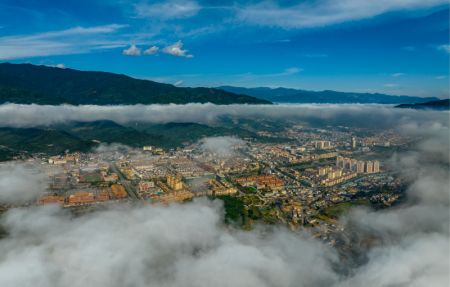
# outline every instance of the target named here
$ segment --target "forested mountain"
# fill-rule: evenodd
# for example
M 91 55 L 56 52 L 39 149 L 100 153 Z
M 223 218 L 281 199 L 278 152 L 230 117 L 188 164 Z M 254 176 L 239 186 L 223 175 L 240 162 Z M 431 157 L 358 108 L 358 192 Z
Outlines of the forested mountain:
M 125 75 L 102 72 L 90 72 L 27 64 L 19 64 L 1 63 L 0 68 L 0 104 L 7 102 L 29 104 L 47 104 L 54 105 L 66 103 L 75 105 L 92 104 L 100 105 L 163 104 L 175 103 L 177 104 L 196 103 L 233 104 L 270 104 L 270 102 L 245 95 L 239 95 L 213 88 L 186 88 L 145 80 L 135 79 Z

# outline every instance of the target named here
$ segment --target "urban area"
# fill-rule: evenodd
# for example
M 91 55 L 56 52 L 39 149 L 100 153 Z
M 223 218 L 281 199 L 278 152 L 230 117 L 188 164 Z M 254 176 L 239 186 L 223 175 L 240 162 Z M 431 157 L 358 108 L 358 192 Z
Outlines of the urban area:
M 282 223 L 294 230 L 305 228 L 312 228 L 317 236 L 333 244 L 332 235 L 341 230 L 338 217 L 354 206 L 369 206 L 373 208 L 386 208 L 402 200 L 404 182 L 390 166 L 388 159 L 398 150 L 412 142 L 391 129 L 364 136 L 364 132 L 344 127 L 340 129 L 317 129 L 294 125 L 278 133 L 261 132 L 261 135 L 270 136 L 274 141 L 258 141 L 254 139 L 243 139 L 219 137 L 216 144 L 220 147 L 207 148 L 202 141 L 176 149 L 166 150 L 152 146 L 145 146 L 140 149 L 112 146 L 89 153 L 68 152 L 57 156 L 36 155 L 26 161 L 31 166 L 38 165 L 48 178 L 48 188 L 32 205 L 56 204 L 79 213 L 89 212 L 113 204 L 124 203 L 161 204 L 180 203 L 192 200 L 197 197 L 217 198 L 223 200 L 226 221 L 238 224 L 243 228 L 249 229 L 256 223 Z M 278 143 L 276 138 L 290 139 L 289 143 Z M 3 205 L 4 210 L 13 206 Z

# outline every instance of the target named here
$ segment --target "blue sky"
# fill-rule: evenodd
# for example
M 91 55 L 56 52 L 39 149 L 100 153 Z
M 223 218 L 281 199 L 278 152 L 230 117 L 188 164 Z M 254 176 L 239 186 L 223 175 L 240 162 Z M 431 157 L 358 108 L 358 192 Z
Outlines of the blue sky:
M 265 1 L 172 0 L 168 1 L 122 0 L 69 0 L 61 1 L 39 0 L 0 0 L 0 61 L 19 63 L 25 62 L 87 70 L 107 71 L 184 86 L 217 86 L 221 85 L 287 87 L 315 90 L 331 89 L 335 90 L 445 97 L 449 96 L 449 6 L 447 0 L 345 0 Z

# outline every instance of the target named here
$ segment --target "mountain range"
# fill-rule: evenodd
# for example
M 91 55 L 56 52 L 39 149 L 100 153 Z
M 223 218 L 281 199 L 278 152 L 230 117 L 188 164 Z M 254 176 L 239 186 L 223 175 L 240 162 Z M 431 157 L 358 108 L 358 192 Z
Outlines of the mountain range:
M 270 104 L 269 101 L 245 95 L 240 95 L 213 88 L 186 88 L 145 80 L 136 79 L 125 75 L 103 72 L 92 72 L 26 64 L 20 64 L 0 63 L 0 104 L 7 102 L 25 104 L 44 104 L 55 105 L 62 104 L 83 105 L 87 104 L 106 105 L 163 104 L 207 103 L 222 104 Z
M 421 97 L 405 96 L 398 96 L 375 93 L 367 93 L 341 92 L 328 90 L 320 91 L 313 91 L 284 88 L 270 88 L 266 87 L 248 88 L 228 86 L 222 86 L 218 88 L 228 92 L 250 96 L 276 103 L 325 103 L 338 104 L 361 103 L 393 104 L 412 103 L 420 103 L 434 100 L 438 100 L 438 98 L 432 97 L 425 98 Z
M 9 102 L 24 104 L 46 104 L 53 105 L 66 104 L 79 105 L 88 104 L 103 105 L 162 104 L 174 103 L 179 104 L 191 103 L 238 104 L 269 104 L 273 102 L 288 103 L 420 103 L 430 99 L 424 98 L 375 94 L 347 93 L 330 91 L 316 92 L 280 88 L 276 89 L 262 88 L 251 89 L 232 87 L 210 88 L 183 88 L 151 81 L 135 79 L 124 75 L 101 72 L 88 72 L 27 64 L 16 64 L 2 63 L 0 67 L 0 104 Z M 34 153 L 59 154 L 66 150 L 77 151 L 88 151 L 100 143 L 120 143 L 135 147 L 146 145 L 154 145 L 169 149 L 197 141 L 204 137 L 223 135 L 231 135 L 246 138 L 257 138 L 262 141 L 272 141 L 273 139 L 259 136 L 251 125 L 257 125 L 258 121 L 235 123 L 229 119 L 222 119 L 223 123 L 218 126 L 212 126 L 190 123 L 145 124 L 121 125 L 112 121 L 74 122 L 50 126 L 30 128 L 22 128 L 2 127 L 0 122 L 0 161 L 20 156 L 26 156 Z M 399 107 L 423 108 L 423 105 L 404 105 Z M 433 107 L 438 104 L 432 102 Z
M 25 64 L 0 63 L 0 103 L 41 104 L 57 105 L 62 104 L 83 105 L 87 104 L 104 105 L 162 104 L 210 103 L 219 104 L 257 104 L 286 103 L 367 103 L 390 104 L 406 104 L 421 103 L 439 99 L 432 97 L 427 98 L 408 96 L 398 96 L 375 93 L 365 93 L 341 92 L 328 90 L 320 91 L 313 91 L 284 88 L 269 88 L 265 87 L 249 88 L 226 86 L 215 88 L 200 87 L 196 88 L 182 87 L 147 80 L 137 79 L 124 75 L 105 72 L 95 72 Z
M 450 110 L 450 99 L 444 99 L 446 100 L 428 101 L 430 102 L 411 104 L 401 104 L 394 107 L 398 108 L 406 108 L 422 110 Z

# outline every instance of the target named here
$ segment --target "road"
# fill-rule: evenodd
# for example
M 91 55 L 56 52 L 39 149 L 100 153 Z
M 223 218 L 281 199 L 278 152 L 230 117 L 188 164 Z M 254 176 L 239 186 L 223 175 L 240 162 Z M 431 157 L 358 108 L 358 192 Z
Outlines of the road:
M 129 180 L 127 180 L 123 174 L 116 165 L 115 163 L 111 163 L 110 165 L 110 169 L 115 173 L 118 175 L 120 182 L 124 187 L 130 198 L 134 200 L 139 200 L 140 198 L 136 191 L 134 187 Z

